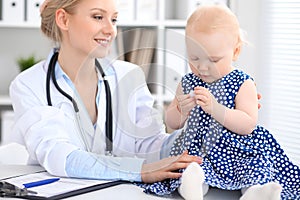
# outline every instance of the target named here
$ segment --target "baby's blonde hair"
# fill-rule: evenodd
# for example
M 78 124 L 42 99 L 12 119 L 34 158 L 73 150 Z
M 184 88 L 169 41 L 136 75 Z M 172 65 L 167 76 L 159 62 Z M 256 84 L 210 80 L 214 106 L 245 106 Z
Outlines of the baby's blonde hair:
M 81 0 L 46 0 L 45 4 L 41 10 L 41 29 L 44 34 L 48 37 L 55 42 L 59 42 L 58 43 L 62 41 L 62 34 L 59 28 L 56 23 L 56 12 L 57 10 L 62 8 L 63 9 L 68 13 L 72 14 L 75 12 L 75 8 Z
M 237 39 L 237 44 L 241 45 L 245 42 L 243 38 L 242 34 L 237 17 L 234 14 L 228 7 L 220 5 L 206 5 L 202 6 L 199 6 L 192 14 L 188 19 L 186 27 L 186 32 L 188 36 L 189 31 L 193 30 L 198 32 L 211 33 L 217 31 L 224 31 L 232 35 L 233 39 Z

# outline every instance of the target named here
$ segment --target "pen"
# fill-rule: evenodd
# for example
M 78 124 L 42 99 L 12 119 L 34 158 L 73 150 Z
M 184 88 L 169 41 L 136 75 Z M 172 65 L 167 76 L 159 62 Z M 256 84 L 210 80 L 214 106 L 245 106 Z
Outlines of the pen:
M 26 188 L 30 188 L 39 186 L 49 184 L 57 181 L 61 179 L 58 178 L 50 178 L 52 179 L 48 179 L 32 182 L 23 184 L 24 187 Z

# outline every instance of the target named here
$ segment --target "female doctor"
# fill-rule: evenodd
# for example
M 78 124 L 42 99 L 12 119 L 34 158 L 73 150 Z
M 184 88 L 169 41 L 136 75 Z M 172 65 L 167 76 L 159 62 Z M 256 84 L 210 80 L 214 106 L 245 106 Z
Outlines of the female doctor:
M 179 178 L 182 174 L 175 172 L 179 169 L 185 168 L 192 162 L 202 163 L 201 158 L 188 155 L 186 151 L 181 156 L 167 158 L 169 149 L 177 134 L 173 134 L 169 137 L 165 132 L 162 121 L 154 111 L 153 107 L 153 100 L 145 82 L 143 73 L 138 66 L 122 61 L 110 61 L 105 59 L 116 36 L 116 29 L 117 13 L 114 0 L 46 0 L 41 9 L 41 29 L 43 33 L 57 44 L 58 48 L 53 49 L 46 60 L 40 62 L 17 76 L 10 86 L 10 93 L 15 114 L 15 122 L 13 130 L 13 137 L 20 143 L 25 145 L 29 153 L 29 164 L 41 164 L 52 175 L 87 178 L 139 181 L 150 183 L 169 178 Z

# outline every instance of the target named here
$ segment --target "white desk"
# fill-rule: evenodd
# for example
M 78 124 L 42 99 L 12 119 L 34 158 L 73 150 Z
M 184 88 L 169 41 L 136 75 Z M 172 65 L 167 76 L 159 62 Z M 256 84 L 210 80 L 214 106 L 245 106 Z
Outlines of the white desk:
M 121 184 L 123 185 L 119 185 L 104 189 L 72 197 L 71 197 L 67 199 L 73 200 L 91 199 L 90 200 L 96 199 L 94 200 L 102 199 L 117 200 L 124 199 L 130 197 L 131 200 L 140 200 L 144 199 L 155 200 L 181 199 L 183 199 L 178 195 L 174 194 L 172 198 L 164 198 L 152 195 L 148 195 L 144 193 L 142 188 L 139 187 L 132 184 Z M 14 176 L 43 171 L 43 168 L 38 166 L 15 165 L 0 165 L 0 179 L 3 179 L 8 178 Z M 0 200 L 2 199 L 9 200 L 18 199 L 16 198 L 0 198 Z
M 123 184 L 121 185 L 115 186 L 108 188 L 88 193 L 68 198 L 68 199 L 73 200 L 77 200 L 88 199 L 92 200 L 104 199 L 115 200 L 126 199 L 130 198 L 132 200 L 172 200 L 182 200 L 182 198 L 176 193 L 171 196 L 165 197 L 160 197 L 152 195 L 148 195 L 143 192 L 143 189 L 131 184 Z M 0 165 L 0 179 L 2 179 L 13 176 L 20 175 L 28 173 L 31 173 L 43 170 L 43 168 L 36 166 L 14 165 Z M 204 200 L 238 200 L 240 196 L 240 191 L 225 191 L 213 188 L 209 190 L 208 194 L 204 198 Z M 0 198 L 4 200 L 17 200 L 17 198 Z
M 165 197 L 160 197 L 152 195 L 148 195 L 144 193 L 142 189 L 136 186 L 128 184 L 124 184 L 124 185 L 115 186 L 113 187 L 97 191 L 74 197 L 68 199 L 76 200 L 89 199 L 91 200 L 96 199 L 122 200 L 120 199 L 140 200 L 182 200 L 184 199 L 178 195 L 180 194 L 176 193 L 171 196 Z M 210 189 L 206 196 L 205 195 L 204 200 L 239 200 L 240 196 L 240 192 L 238 191 L 225 191 L 213 188 L 214 189 Z

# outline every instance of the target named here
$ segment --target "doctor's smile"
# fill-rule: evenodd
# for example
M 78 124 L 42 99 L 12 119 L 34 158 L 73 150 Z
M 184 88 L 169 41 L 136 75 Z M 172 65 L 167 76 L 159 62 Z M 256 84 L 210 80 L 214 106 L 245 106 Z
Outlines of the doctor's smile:
M 100 45 L 104 47 L 108 47 L 112 44 L 110 44 L 111 39 L 95 39 L 96 42 Z

